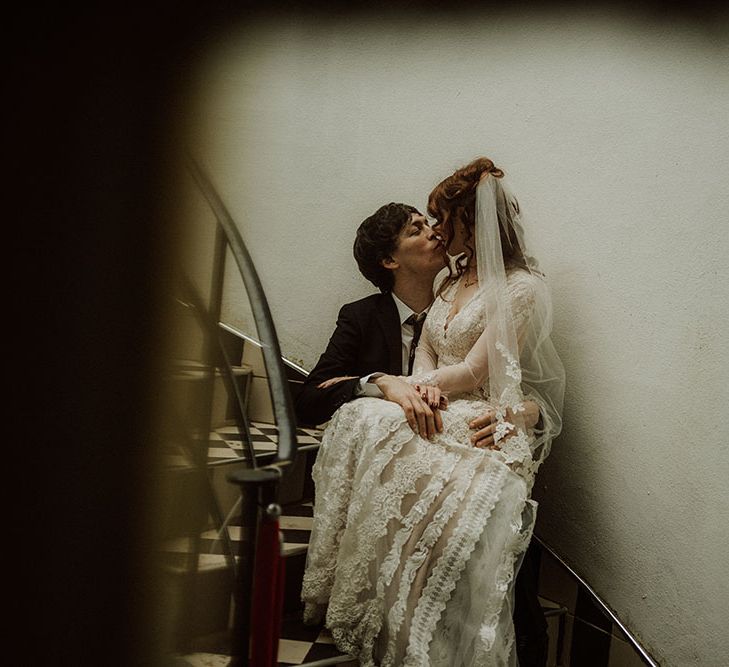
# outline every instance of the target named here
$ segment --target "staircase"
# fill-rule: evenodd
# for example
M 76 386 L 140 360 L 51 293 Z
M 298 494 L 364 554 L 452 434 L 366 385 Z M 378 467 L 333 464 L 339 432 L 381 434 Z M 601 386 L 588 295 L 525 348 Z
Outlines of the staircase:
M 321 440 L 321 430 L 295 428 L 291 401 L 306 372 L 283 359 L 263 292 L 238 231 L 203 173 L 193 166 L 193 172 L 218 221 L 209 298 L 203 300 L 185 280 L 175 299 L 182 313 L 178 321 L 188 348 L 200 352 L 170 363 L 161 403 L 165 407 L 164 452 L 157 488 L 161 532 L 159 627 L 170 666 L 302 665 L 308 667 L 357 664 L 353 658 L 338 651 L 325 628 L 304 626 L 300 593 L 313 517 L 314 492 L 311 472 Z M 638 643 L 620 632 L 598 604 L 591 615 L 583 612 L 596 602 L 593 593 L 581 589 L 563 571 L 535 539 L 542 609 L 547 621 L 549 638 L 548 667 L 585 664 L 618 667 L 650 663 L 642 653 L 636 657 L 630 652 Z M 226 251 L 232 253 L 249 296 L 257 330 L 254 336 L 220 322 Z M 274 587 L 282 597 L 262 612 L 256 605 L 254 573 L 278 574 L 255 560 L 256 536 L 267 525 L 278 539 L 266 557 L 283 560 L 283 586 Z M 248 660 L 249 652 L 270 644 L 271 654 L 264 660 Z M 578 631 L 582 627 L 602 633 L 596 640 Z M 256 635 L 256 629 L 270 637 L 270 642 Z M 568 599 L 561 596 L 565 590 L 574 591 Z M 581 615 L 589 616 L 591 623 L 582 623 Z
M 203 171 L 193 162 L 189 168 L 216 219 L 209 295 L 182 271 L 170 292 L 172 327 L 176 334 L 160 395 L 163 453 L 157 479 L 160 540 L 158 580 L 161 592 L 157 613 L 165 656 L 171 665 L 225 664 L 230 666 L 287 664 L 326 665 L 346 664 L 351 658 L 338 652 L 324 628 L 303 626 L 300 592 L 313 514 L 313 489 L 310 472 L 321 440 L 320 430 L 295 428 L 290 394 L 302 377 L 300 370 L 283 362 L 271 316 L 254 267 L 236 227 Z M 224 263 L 232 256 L 247 293 L 254 324 L 251 331 L 244 333 L 220 322 L 225 281 L 231 277 Z
M 177 663 L 192 665 L 228 665 L 231 659 L 232 607 L 234 578 L 231 558 L 237 562 L 242 533 L 239 490 L 226 479 L 231 470 L 251 468 L 251 451 L 259 468 L 273 463 L 277 452 L 278 430 L 273 422 L 266 383 L 256 383 L 254 399 L 251 393 L 254 378 L 267 380 L 260 345 L 225 325 L 220 331 L 232 349 L 237 343 L 238 353 L 234 373 L 241 395 L 246 397 L 247 430 L 250 435 L 251 448 L 236 422 L 230 418 L 232 411 L 229 397 L 218 374 L 214 380 L 213 427 L 207 441 L 207 462 L 213 508 L 195 546 L 199 548 L 194 613 L 186 622 L 184 649 L 176 654 Z M 286 572 L 283 605 L 283 615 L 278 650 L 278 665 L 335 665 L 356 664 L 336 649 L 328 632 L 322 627 L 307 627 L 301 620 L 300 591 L 313 517 L 313 487 L 310 474 L 321 439 L 321 430 L 296 428 L 298 453 L 280 489 L 281 514 L 279 521 Z M 163 557 L 169 577 L 169 588 L 182 590 L 193 543 L 188 537 L 177 535 L 165 540 Z M 175 500 L 170 503 L 172 507 L 184 507 L 184 497 L 190 494 L 189 484 L 184 484 L 187 459 L 183 447 L 169 450 L 166 459 L 167 466 L 176 479 Z M 188 385 L 201 381 L 202 371 L 189 361 L 174 379 L 183 385 L 182 392 L 194 397 L 196 393 Z M 290 369 L 291 379 L 294 383 L 302 377 Z M 170 516 L 167 525 L 180 524 Z

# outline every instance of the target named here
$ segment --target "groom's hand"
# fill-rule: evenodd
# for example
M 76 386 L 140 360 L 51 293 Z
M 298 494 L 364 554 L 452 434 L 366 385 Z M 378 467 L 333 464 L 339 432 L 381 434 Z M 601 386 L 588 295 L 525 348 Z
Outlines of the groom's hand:
M 372 380 L 381 390 L 384 398 L 401 406 L 404 412 L 408 423 L 414 432 L 418 433 L 423 437 L 429 439 L 443 430 L 442 420 L 438 409 L 432 410 L 415 387 L 397 377 L 389 375 L 383 375 Z

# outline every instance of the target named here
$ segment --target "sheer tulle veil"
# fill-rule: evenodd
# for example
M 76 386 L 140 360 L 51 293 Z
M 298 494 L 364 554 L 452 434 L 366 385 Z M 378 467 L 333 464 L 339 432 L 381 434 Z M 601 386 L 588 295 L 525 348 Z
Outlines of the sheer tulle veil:
M 565 376 L 563 366 L 551 342 L 552 308 L 549 288 L 535 258 L 529 253 L 525 237 L 522 215 L 518 202 L 509 190 L 504 178 L 486 172 L 476 187 L 475 245 L 479 283 L 484 286 L 483 295 L 487 316 L 488 356 L 488 376 L 482 388 L 497 412 L 496 438 L 507 461 L 524 476 L 531 488 L 535 472 L 549 453 L 552 440 L 561 430 Z M 515 331 L 507 289 L 507 274 L 508 270 L 526 270 L 534 276 L 534 296 L 531 316 Z M 541 416 L 534 430 L 533 439 L 528 437 L 523 418 L 523 403 L 524 399 L 535 401 L 539 406 Z M 502 238 L 518 245 L 515 255 L 520 259 L 519 268 L 505 266 L 502 249 Z

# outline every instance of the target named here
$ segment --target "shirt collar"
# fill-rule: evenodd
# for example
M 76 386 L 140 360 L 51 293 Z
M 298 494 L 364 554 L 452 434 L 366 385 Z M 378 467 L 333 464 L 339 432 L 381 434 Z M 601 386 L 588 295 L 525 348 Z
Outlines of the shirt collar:
M 391 295 L 394 301 L 398 311 L 401 327 L 411 315 L 419 315 L 416 313 L 408 306 L 403 302 L 391 291 Z M 427 313 L 430 307 L 429 305 L 423 312 Z

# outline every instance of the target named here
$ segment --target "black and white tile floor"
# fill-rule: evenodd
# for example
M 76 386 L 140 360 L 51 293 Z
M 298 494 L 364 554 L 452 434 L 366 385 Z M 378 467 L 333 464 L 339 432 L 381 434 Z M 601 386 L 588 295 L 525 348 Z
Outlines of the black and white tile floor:
M 210 433 L 207 442 L 202 443 L 207 446 L 207 458 L 209 463 L 213 464 L 232 459 L 249 459 L 248 449 L 243 443 L 243 437 L 236 425 L 228 425 L 217 428 Z M 250 432 L 255 456 L 257 461 L 264 464 L 266 458 L 272 458 L 277 449 L 278 437 L 278 431 L 276 426 L 272 424 L 259 422 L 250 422 Z M 165 464 L 170 467 L 187 467 L 191 465 L 192 458 L 182 445 L 169 443 L 165 452 Z M 297 442 L 300 447 L 321 444 L 322 430 L 308 428 L 296 428 Z
M 301 618 L 296 585 L 300 588 L 300 581 L 313 522 L 313 502 L 301 502 L 284 506 L 279 522 L 283 538 L 283 554 L 287 559 L 288 576 L 295 584 L 288 590 L 278 649 L 278 665 L 295 665 L 341 656 L 343 660 L 335 665 L 357 665 L 337 650 L 329 633 L 323 626 L 305 626 Z M 201 639 L 201 651 L 181 656 L 181 660 L 192 667 L 227 667 L 230 660 L 229 639 L 227 632 Z M 248 452 L 237 426 L 229 425 L 214 430 L 210 435 L 208 451 L 209 463 L 248 456 Z M 250 422 L 250 431 L 256 459 L 264 459 L 276 452 L 278 437 L 276 425 L 259 422 Z M 200 564 L 201 569 L 221 567 L 225 564 L 224 545 L 218 530 L 212 529 L 202 533 Z M 322 433 L 319 429 L 297 428 L 297 441 L 299 446 L 320 445 Z M 186 539 L 169 541 L 166 551 L 185 553 L 189 545 Z M 228 527 L 228 533 L 236 553 L 241 536 L 240 526 L 234 523 Z M 170 459 L 170 463 L 183 462 L 184 458 L 179 455 Z
M 210 437 L 208 456 L 211 460 L 232 458 L 246 455 L 248 451 L 244 448 L 241 436 L 236 426 L 225 426 L 214 430 Z M 278 431 L 275 425 L 258 422 L 251 422 L 250 427 L 251 438 L 255 454 L 259 457 L 272 454 L 276 451 L 278 439 Z M 322 432 L 316 429 L 304 428 L 297 428 L 297 442 L 299 446 L 320 444 Z
M 301 610 L 296 608 L 296 600 L 288 600 L 289 611 L 284 613 L 278 649 L 278 666 L 294 665 L 341 656 L 342 662 L 334 664 L 357 665 L 337 650 L 328 631 L 322 626 L 305 626 L 301 618 Z M 291 566 L 292 573 L 296 578 L 296 570 L 302 568 L 309 541 L 313 518 L 313 505 L 310 501 L 284 507 L 279 523 L 283 534 L 284 554 L 287 558 L 287 570 Z M 208 651 L 194 653 L 184 656 L 184 661 L 193 667 L 212 667 L 227 666 L 229 659 L 229 637 L 224 634 L 202 641 Z M 222 563 L 222 545 L 218 540 L 217 531 L 209 531 L 203 534 L 202 550 L 211 554 Z M 230 526 L 230 537 L 236 547 L 240 537 L 240 526 Z M 292 594 L 297 595 L 298 591 L 294 590 Z

